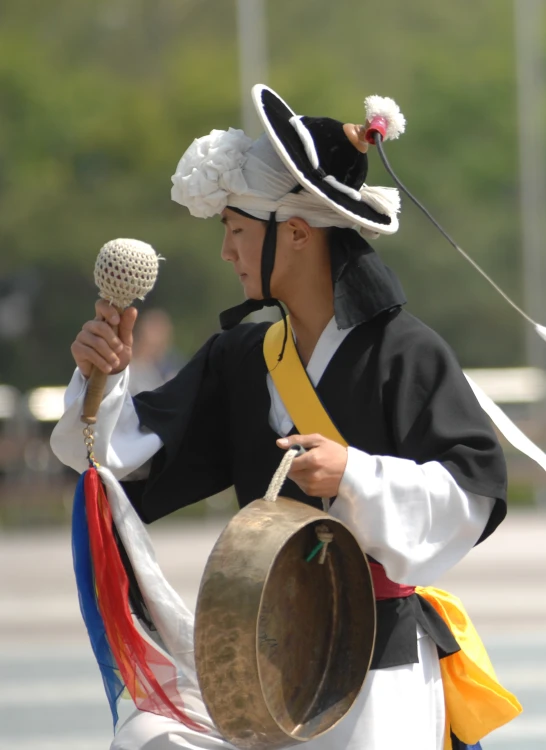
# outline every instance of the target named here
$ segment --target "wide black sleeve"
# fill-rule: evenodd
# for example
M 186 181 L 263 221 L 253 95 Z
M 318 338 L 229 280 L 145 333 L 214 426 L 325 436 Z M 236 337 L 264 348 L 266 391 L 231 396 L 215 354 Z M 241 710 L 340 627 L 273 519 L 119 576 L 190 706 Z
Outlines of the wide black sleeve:
M 229 452 L 225 449 L 228 424 L 225 387 L 222 377 L 222 333 L 209 339 L 177 376 L 156 390 L 141 393 L 134 397 L 134 404 L 141 425 L 157 434 L 164 445 L 153 458 L 148 480 L 123 483 L 126 492 L 144 522 L 152 522 L 174 511 L 217 493 L 232 485 Z
M 389 419 L 393 432 L 393 439 L 399 455 L 421 464 L 432 461 L 440 462 L 450 473 L 463 490 L 497 499 L 494 508 L 480 541 L 486 538 L 506 516 L 506 465 L 503 452 L 489 418 L 477 401 L 451 348 L 434 332 L 412 316 L 403 314 L 389 333 L 390 339 L 384 349 L 387 359 L 383 368 L 389 373 L 384 386 L 386 406 L 390 412 Z

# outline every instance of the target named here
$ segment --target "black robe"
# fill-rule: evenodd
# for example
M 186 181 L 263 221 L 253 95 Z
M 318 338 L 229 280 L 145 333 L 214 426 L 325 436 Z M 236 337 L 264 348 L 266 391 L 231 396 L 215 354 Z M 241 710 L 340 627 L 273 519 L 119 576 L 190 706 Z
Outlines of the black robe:
M 478 404 L 451 349 L 434 331 L 398 307 L 354 328 L 344 340 L 328 364 L 316 391 L 336 426 L 349 445 L 373 455 L 386 455 L 412 460 L 419 464 L 435 461 L 442 463 L 463 490 L 497 499 L 480 541 L 489 536 L 506 514 L 506 474 L 504 458 L 489 419 Z M 232 330 L 212 337 L 175 378 L 156 391 L 140 394 L 133 400 L 142 425 L 158 434 L 165 446 L 154 457 L 148 480 L 124 483 L 127 493 L 144 522 L 152 521 L 234 485 L 240 507 L 263 496 L 284 452 L 276 446 L 277 435 L 269 425 L 270 399 L 266 381 L 267 372 L 262 349 L 265 332 L 270 324 L 241 324 Z M 378 602 L 378 633 L 372 668 L 414 663 L 417 659 L 415 628 L 416 620 L 434 638 L 441 656 L 458 648 L 441 620 L 424 600 L 414 595 L 408 598 Z M 291 480 L 286 481 L 281 494 L 321 508 L 321 499 L 307 497 Z

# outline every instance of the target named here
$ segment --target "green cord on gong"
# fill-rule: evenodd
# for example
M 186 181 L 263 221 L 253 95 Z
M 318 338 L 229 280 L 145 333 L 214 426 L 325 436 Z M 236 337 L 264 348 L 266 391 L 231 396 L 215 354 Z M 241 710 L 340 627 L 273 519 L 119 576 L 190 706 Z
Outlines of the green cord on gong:
M 306 562 L 310 562 L 320 551 L 324 545 L 324 542 L 321 541 L 317 543 L 317 544 L 306 558 Z

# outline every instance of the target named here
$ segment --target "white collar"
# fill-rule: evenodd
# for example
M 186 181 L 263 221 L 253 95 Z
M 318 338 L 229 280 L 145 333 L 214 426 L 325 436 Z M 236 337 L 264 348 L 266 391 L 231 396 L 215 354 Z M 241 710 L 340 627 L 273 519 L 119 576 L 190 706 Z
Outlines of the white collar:
M 334 315 L 328 323 L 322 332 L 316 345 L 306 368 L 307 374 L 316 388 L 327 366 L 341 344 L 346 337 L 354 328 L 343 329 L 339 329 L 336 324 Z M 296 339 L 294 334 L 294 341 Z
M 327 366 L 343 341 L 353 328 L 339 330 L 333 316 L 320 336 L 307 366 L 306 371 L 314 387 L 317 386 Z M 286 435 L 291 431 L 293 423 L 284 405 L 269 373 L 267 373 L 267 385 L 271 400 L 269 419 L 270 426 L 280 435 Z

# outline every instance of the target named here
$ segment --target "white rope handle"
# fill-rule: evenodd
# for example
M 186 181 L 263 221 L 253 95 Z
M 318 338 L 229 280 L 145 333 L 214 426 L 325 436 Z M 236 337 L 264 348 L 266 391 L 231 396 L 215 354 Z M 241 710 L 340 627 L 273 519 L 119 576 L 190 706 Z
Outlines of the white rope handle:
M 263 500 L 271 502 L 275 502 L 290 470 L 293 462 L 295 458 L 305 453 L 305 449 L 301 445 L 295 444 L 288 449 L 283 457 L 281 462 L 272 479 Z
M 288 449 L 274 475 L 272 479 L 263 500 L 270 502 L 275 502 L 295 458 L 305 453 L 305 449 L 300 444 L 295 444 Z M 320 554 L 318 560 L 318 564 L 324 564 L 328 549 L 328 545 L 333 541 L 334 535 L 327 525 L 321 523 L 314 528 L 319 542 L 319 544 L 308 559 L 308 561 L 314 557 L 315 553 L 320 550 Z M 329 499 L 322 498 L 324 510 L 328 513 Z

